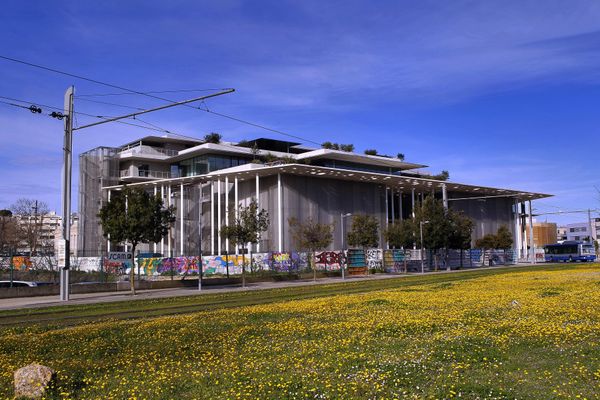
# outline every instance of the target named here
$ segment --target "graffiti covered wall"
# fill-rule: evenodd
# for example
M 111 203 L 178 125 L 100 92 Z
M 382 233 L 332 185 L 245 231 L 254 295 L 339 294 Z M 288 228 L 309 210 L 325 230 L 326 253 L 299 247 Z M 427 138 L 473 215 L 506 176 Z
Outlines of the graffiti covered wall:
M 345 262 L 345 256 L 343 251 L 324 251 L 322 252 L 317 252 L 315 255 L 315 265 L 318 270 L 327 270 L 325 271 L 339 270 Z

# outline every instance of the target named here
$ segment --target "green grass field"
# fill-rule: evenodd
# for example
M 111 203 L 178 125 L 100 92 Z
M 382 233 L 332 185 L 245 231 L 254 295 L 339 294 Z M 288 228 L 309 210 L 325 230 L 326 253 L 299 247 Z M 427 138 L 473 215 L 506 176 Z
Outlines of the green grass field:
M 4 311 L 0 313 L 0 398 L 12 398 L 12 375 L 15 369 L 35 361 L 58 370 L 58 382 L 48 398 L 146 399 L 261 398 L 273 399 L 336 398 L 434 398 L 501 399 L 600 398 L 600 265 L 572 265 L 507 268 L 324 285 L 87 305 Z

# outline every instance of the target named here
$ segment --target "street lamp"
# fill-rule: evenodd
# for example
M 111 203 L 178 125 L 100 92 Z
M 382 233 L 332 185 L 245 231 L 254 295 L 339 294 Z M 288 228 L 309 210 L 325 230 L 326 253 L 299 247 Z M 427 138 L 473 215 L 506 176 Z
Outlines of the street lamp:
M 424 253 L 423 234 L 423 225 L 429 223 L 429 221 L 420 221 L 419 225 L 420 227 L 420 236 L 421 252 L 420 256 L 421 262 L 421 273 L 425 274 L 424 273 Z
M 341 238 L 342 254 L 344 251 L 344 218 L 352 216 L 352 214 L 350 213 L 341 213 L 341 219 L 340 217 L 341 225 Z M 344 262 L 343 264 L 342 262 L 341 269 L 342 275 L 342 279 L 345 280 Z

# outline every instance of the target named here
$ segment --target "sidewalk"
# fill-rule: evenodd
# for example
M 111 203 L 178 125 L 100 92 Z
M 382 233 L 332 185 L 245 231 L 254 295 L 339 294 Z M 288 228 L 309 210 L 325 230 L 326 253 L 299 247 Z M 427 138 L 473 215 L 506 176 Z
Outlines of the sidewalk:
M 131 296 L 129 291 L 80 294 L 71 294 L 69 302 L 61 302 L 58 295 L 49 296 L 25 297 L 1 299 L 0 310 L 35 308 L 40 308 L 65 305 L 92 304 L 121 301 L 186 296 L 191 296 L 207 294 L 260 290 L 291 287 L 318 285 L 369 280 L 392 279 L 400 279 L 413 276 L 423 276 L 417 272 L 408 274 L 377 274 L 366 276 L 357 276 L 347 277 L 345 281 L 340 277 L 320 278 L 316 281 L 310 280 L 304 280 L 273 282 L 260 282 L 248 284 L 244 289 L 240 285 L 232 286 L 204 286 L 200 292 L 197 287 L 189 287 L 162 289 L 138 290 L 135 296 Z M 427 272 L 426 275 L 437 274 L 457 273 L 524 266 L 531 266 L 531 264 L 517 264 L 519 265 L 499 266 L 447 271 Z

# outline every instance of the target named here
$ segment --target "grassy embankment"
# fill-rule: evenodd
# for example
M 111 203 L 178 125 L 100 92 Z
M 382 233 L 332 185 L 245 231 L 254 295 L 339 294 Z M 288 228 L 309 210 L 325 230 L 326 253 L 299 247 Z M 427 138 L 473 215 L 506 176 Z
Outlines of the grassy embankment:
M 497 269 L 327 285 L 148 300 L 0 312 L 0 397 L 11 397 L 12 371 L 35 360 L 58 370 L 58 386 L 51 397 L 88 398 L 276 398 L 577 398 L 599 398 L 600 389 L 600 267 L 596 264 Z

